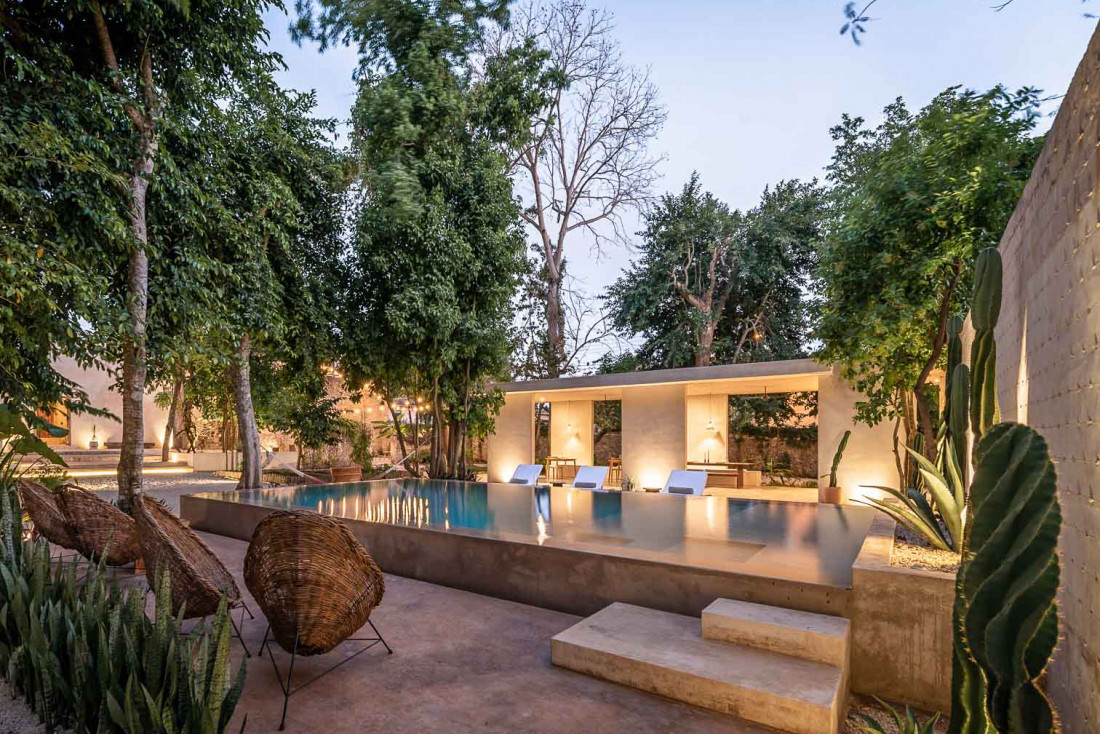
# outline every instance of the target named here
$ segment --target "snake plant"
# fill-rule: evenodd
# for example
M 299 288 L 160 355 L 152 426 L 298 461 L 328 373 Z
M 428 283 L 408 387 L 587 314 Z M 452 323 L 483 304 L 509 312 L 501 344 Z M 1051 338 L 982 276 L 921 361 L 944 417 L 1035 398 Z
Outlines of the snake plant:
M 183 618 L 173 618 L 170 611 L 170 579 L 166 573 L 157 580 L 156 610 L 153 619 L 146 617 L 143 594 L 135 587 L 124 589 L 107 576 L 102 566 L 83 567 L 80 561 L 51 563 L 47 541 L 22 539 L 21 507 L 11 481 L 0 481 L 0 671 L 48 727 L 69 727 L 79 734 L 220 734 L 226 732 L 243 687 L 244 661 L 234 677 L 229 658 L 230 621 L 224 601 L 210 626 L 200 625 L 186 638 L 179 636 Z

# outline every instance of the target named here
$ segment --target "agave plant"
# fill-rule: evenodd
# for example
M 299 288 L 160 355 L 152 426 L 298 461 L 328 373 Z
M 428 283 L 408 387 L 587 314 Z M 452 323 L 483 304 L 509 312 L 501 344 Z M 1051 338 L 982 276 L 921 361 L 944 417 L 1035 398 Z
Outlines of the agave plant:
M 910 529 L 938 549 L 961 552 L 963 536 L 964 511 L 966 500 L 966 489 L 952 443 L 944 442 L 942 453 L 947 471 L 946 475 L 934 464 L 921 454 L 907 447 L 908 454 L 916 464 L 926 493 L 911 487 L 903 493 L 892 488 L 879 486 L 875 488 L 898 500 L 896 504 L 876 498 L 867 498 L 855 501 L 877 508 Z
M 933 734 L 940 717 L 938 711 L 922 723 L 907 705 L 903 716 L 898 710 L 876 697 L 876 701 L 889 712 L 893 720 L 897 734 Z M 861 728 L 869 734 L 887 734 L 887 730 L 874 718 L 862 712 L 855 712 L 862 719 Z

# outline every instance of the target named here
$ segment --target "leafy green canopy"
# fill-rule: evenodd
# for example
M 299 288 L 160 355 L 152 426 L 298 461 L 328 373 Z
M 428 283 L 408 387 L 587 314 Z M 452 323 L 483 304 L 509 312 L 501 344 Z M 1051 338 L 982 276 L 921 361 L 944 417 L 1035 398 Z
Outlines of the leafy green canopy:
M 271 64 L 273 57 L 259 48 L 266 35 L 260 13 L 268 3 L 253 0 L 172 2 L 65 2 L 38 0 L 4 5 L 0 12 L 0 40 L 5 71 L 0 80 L 0 273 L 0 399 L 28 408 L 61 401 L 76 411 L 86 407 L 86 396 L 52 368 L 53 359 L 65 354 L 85 365 L 118 359 L 128 326 L 125 263 L 136 241 L 131 229 L 129 181 L 140 144 L 130 114 L 155 113 L 158 134 L 185 142 L 200 132 L 196 124 L 236 82 Z M 170 313 L 204 301 L 177 297 L 202 293 L 194 284 L 207 279 L 209 268 L 180 240 L 153 236 L 147 249 L 152 264 L 150 312 Z M 188 180 L 188 171 L 173 159 L 173 144 L 158 147 L 149 195 L 160 202 L 160 218 L 173 218 L 175 233 L 194 231 L 190 225 L 203 220 L 202 181 Z M 141 72 L 142 58 L 149 59 L 151 80 L 162 103 L 159 110 L 147 110 Z M 109 74 L 106 49 L 95 27 L 100 13 L 120 73 Z
M 637 260 L 611 288 L 606 300 L 614 326 L 629 336 L 642 338 L 636 357 L 643 369 L 689 366 L 696 359 L 702 333 L 708 321 L 717 321 L 710 359 L 717 363 L 792 358 L 804 354 L 809 328 L 806 303 L 810 273 L 815 263 L 815 244 L 822 218 L 822 193 L 814 182 L 787 181 L 764 190 L 759 204 L 747 213 L 733 210 L 704 190 L 696 174 L 678 194 L 665 194 L 646 215 Z M 700 309 L 686 302 L 684 291 L 698 297 L 710 289 L 714 295 L 709 308 Z
M 370 381 L 373 390 L 388 398 L 430 390 L 435 403 L 433 453 L 438 452 L 441 423 L 447 418 L 465 423 L 475 413 L 469 397 L 484 380 L 504 372 L 508 355 L 509 302 L 523 264 L 524 237 L 501 149 L 523 133 L 529 111 L 516 106 L 541 102 L 527 75 L 541 66 L 524 54 L 513 54 L 488 64 L 486 78 L 474 84 L 469 58 L 483 23 L 504 21 L 506 3 L 375 1 L 356 2 L 299 4 L 298 38 L 358 44 L 361 57 L 359 94 L 353 112 L 353 152 L 358 161 L 363 195 L 357 208 L 340 313 L 341 361 L 352 387 Z
M 858 418 L 870 424 L 899 416 L 907 393 L 922 392 L 930 369 L 941 362 L 948 316 L 964 312 L 976 253 L 984 247 L 996 246 L 1026 182 L 1042 140 L 1030 136 L 1036 124 L 1038 93 L 1030 88 L 1011 93 L 1000 87 L 982 93 L 951 87 L 914 115 L 900 99 L 886 108 L 884 122 L 870 129 L 862 118 L 846 116 L 831 132 L 838 145 L 829 169 L 832 217 L 817 271 L 823 290 L 816 336 L 822 341 L 821 359 L 842 365 L 843 373 L 868 399 L 858 405 Z

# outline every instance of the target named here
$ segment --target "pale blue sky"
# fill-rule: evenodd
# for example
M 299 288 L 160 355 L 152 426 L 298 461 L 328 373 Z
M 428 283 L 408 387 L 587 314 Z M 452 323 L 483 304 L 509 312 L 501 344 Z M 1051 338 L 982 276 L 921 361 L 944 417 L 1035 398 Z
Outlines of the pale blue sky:
M 877 120 L 883 107 L 900 95 L 915 109 L 949 85 L 960 84 L 980 90 L 1001 82 L 1013 88 L 1030 84 L 1054 95 L 1065 92 L 1097 21 L 1082 18 L 1088 7 L 1077 0 L 1017 0 L 1002 12 L 991 11 L 992 0 L 879 0 L 862 47 L 837 34 L 842 21 L 842 0 L 605 0 L 601 3 L 615 15 L 617 38 L 629 63 L 648 67 L 668 110 L 668 121 L 654 148 L 667 156 L 656 192 L 680 188 L 692 171 L 699 170 L 704 186 L 734 207 L 751 207 L 766 184 L 782 179 L 820 176 L 834 149 L 828 132 L 844 112 Z M 312 43 L 298 48 L 288 39 L 286 16 L 273 11 L 267 18 L 272 47 L 283 54 L 290 69 L 279 77 L 284 86 L 317 90 L 320 115 L 346 119 L 355 95 L 350 75 L 357 61 L 352 50 L 338 47 L 320 55 Z M 615 279 L 630 257 L 625 250 L 610 251 L 599 264 L 582 243 L 568 255 L 571 271 L 583 281 L 586 291 L 597 292 Z

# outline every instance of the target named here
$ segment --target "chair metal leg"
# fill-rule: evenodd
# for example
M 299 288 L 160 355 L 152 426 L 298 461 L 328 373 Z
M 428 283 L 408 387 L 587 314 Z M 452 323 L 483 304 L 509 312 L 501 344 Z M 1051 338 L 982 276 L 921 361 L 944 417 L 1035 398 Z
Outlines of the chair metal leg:
M 344 642 L 366 642 L 370 643 L 346 658 L 326 669 L 295 689 L 291 686 L 299 642 L 299 631 L 296 632 L 287 678 L 284 684 L 278 665 L 274 658 L 270 623 L 266 628 L 259 652 L 261 656 L 266 649 L 276 675 L 277 680 L 284 695 L 284 700 L 279 730 L 285 730 L 285 723 L 288 711 L 289 699 L 292 695 L 311 685 L 318 680 L 380 643 L 385 647 L 389 654 L 394 654 L 392 650 L 382 637 L 371 620 L 367 620 L 377 637 L 359 638 L 349 638 Z
M 254 615 L 245 601 L 241 598 L 240 603 L 244 610 L 248 615 L 250 620 L 256 620 Z M 242 618 L 243 621 L 243 615 Z
M 227 615 L 235 633 L 235 635 L 239 640 L 247 658 L 251 658 L 251 654 L 244 640 L 242 631 L 244 622 L 244 614 L 243 609 L 241 615 L 241 622 L 239 627 L 237 623 L 233 618 L 231 608 Z

